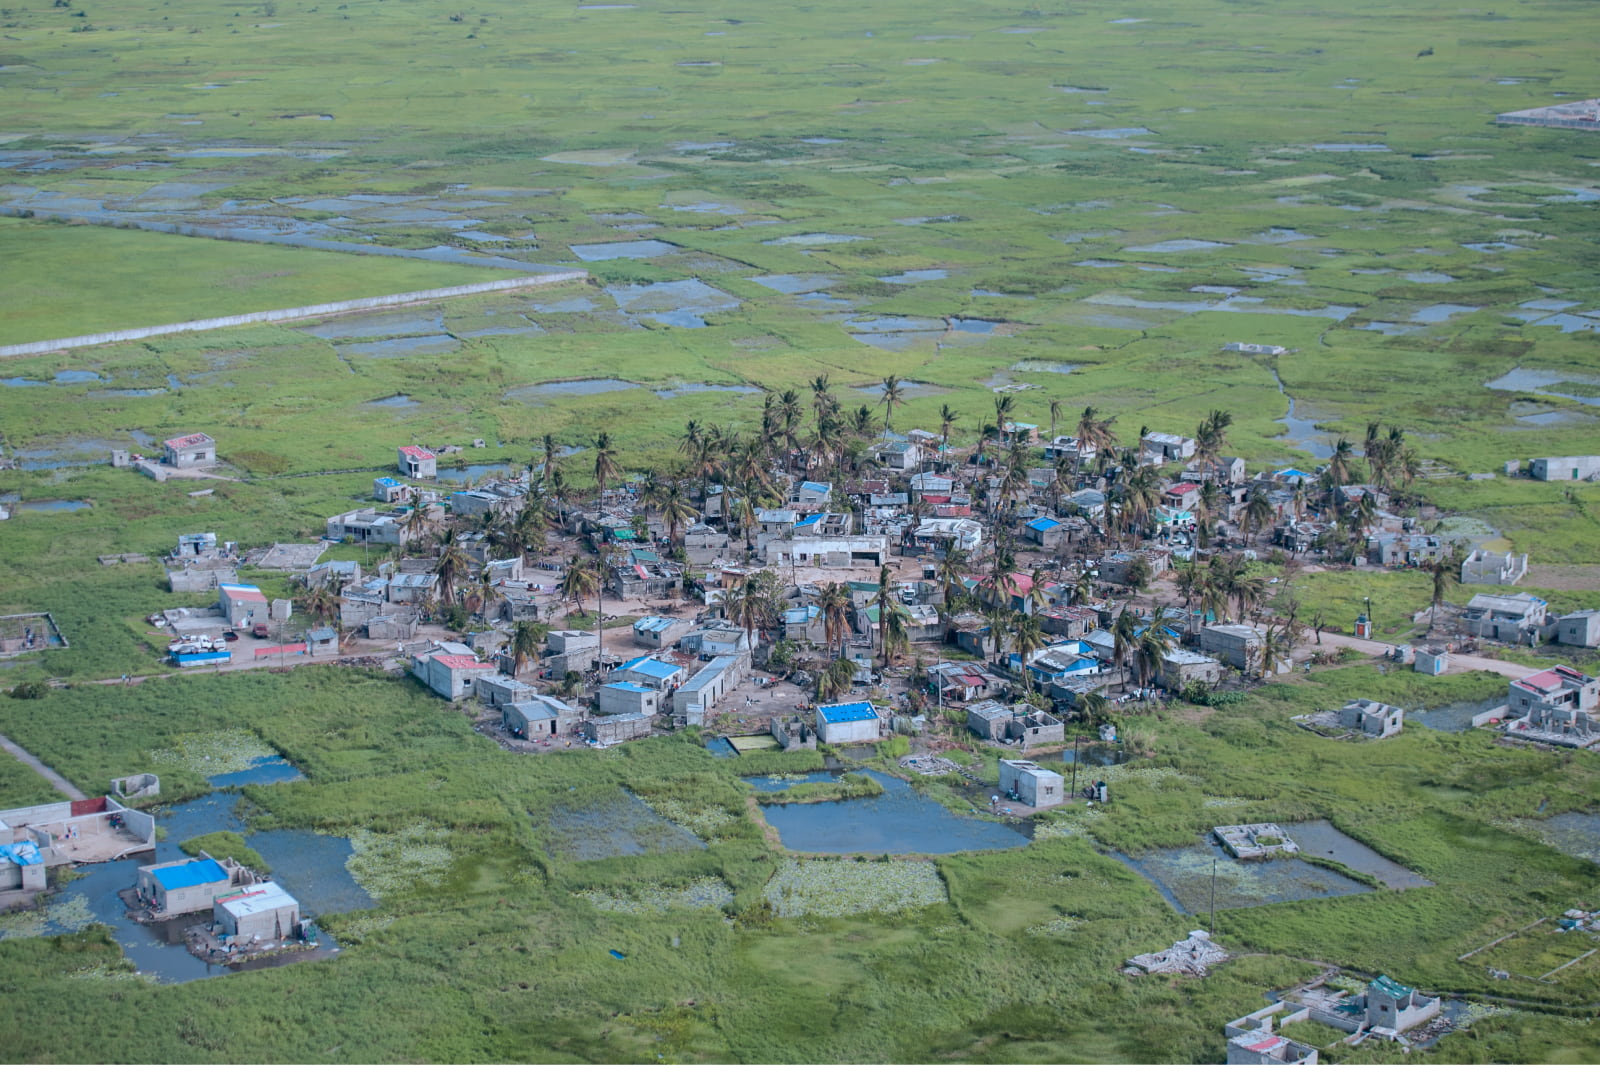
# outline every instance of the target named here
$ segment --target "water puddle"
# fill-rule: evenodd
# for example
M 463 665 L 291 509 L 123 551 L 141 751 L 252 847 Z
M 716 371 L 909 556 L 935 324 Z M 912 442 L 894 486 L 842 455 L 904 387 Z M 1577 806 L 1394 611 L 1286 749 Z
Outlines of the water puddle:
M 1390 150 L 1386 145 L 1374 143 L 1317 143 L 1306 146 L 1311 150 L 1322 152 L 1344 153 L 1353 152 L 1389 152 Z
M 1285 308 L 1268 306 L 1265 300 L 1258 297 L 1236 296 L 1220 301 L 1145 300 L 1113 293 L 1107 293 L 1090 297 L 1083 302 L 1099 305 L 1149 310 L 1164 310 L 1187 314 L 1205 311 L 1233 313 L 1250 313 L 1308 317 L 1322 317 L 1341 322 L 1358 309 L 1354 307 L 1335 305 L 1315 309 Z
M 1290 836 L 1300 846 L 1302 853 L 1329 858 L 1357 872 L 1373 876 L 1390 889 L 1404 889 L 1432 886 L 1433 882 L 1390 860 L 1339 830 L 1325 819 L 1284 826 Z
M 447 334 L 407 337 L 384 340 L 360 342 L 342 345 L 338 349 L 341 355 L 348 353 L 358 354 L 376 358 L 389 358 L 413 355 L 442 354 L 456 351 L 461 346 L 457 339 Z
M 1560 391 L 1556 386 L 1566 383 L 1600 386 L 1600 377 L 1578 374 L 1528 369 L 1520 367 L 1486 383 L 1486 387 L 1497 390 L 1530 392 L 1571 399 L 1586 405 L 1600 405 L 1600 396 L 1583 396 Z
M 1547 844 L 1570 856 L 1600 864 L 1600 813 L 1574 811 L 1553 816 L 1544 821 L 1533 823 L 1533 828 Z
M 496 464 L 473 464 L 465 466 L 440 469 L 437 478 L 439 482 L 447 484 L 461 484 L 474 483 L 484 478 L 508 478 L 520 472 L 521 468 L 508 463 Z
M 786 295 L 802 295 L 817 292 L 835 286 L 840 282 L 838 278 L 818 274 L 802 275 L 775 274 L 747 279 L 769 289 Z
M 844 143 L 842 139 L 822 136 L 800 138 L 801 143 L 819 146 L 823 146 Z
M 737 308 L 742 303 L 739 299 L 694 279 L 632 286 L 626 285 L 606 286 L 606 291 L 624 313 L 670 325 L 687 328 L 703 328 L 706 324 L 701 315 Z
M 963 222 L 968 220 L 966 216 L 951 214 L 936 216 L 918 216 L 894 219 L 897 225 L 916 226 L 931 224 Z
M 909 381 L 902 381 L 899 386 L 902 397 L 908 399 L 947 394 L 952 390 L 925 382 Z M 855 386 L 851 390 L 875 400 L 881 400 L 885 390 L 882 382 L 869 385 Z
M 993 320 L 957 317 L 950 320 L 951 327 L 958 332 L 985 335 L 993 334 L 996 328 L 1004 323 Z
M 382 337 L 398 337 L 425 334 L 438 334 L 444 331 L 442 314 L 418 315 L 413 311 L 342 318 L 313 325 L 298 327 L 298 331 L 326 339 Z
M 942 319 L 893 316 L 882 316 L 868 319 L 852 319 L 845 322 L 846 327 L 854 333 L 875 333 L 917 331 L 944 331 L 945 325 Z
M 1594 417 L 1577 412 L 1556 410 L 1518 416 L 1516 419 L 1519 423 L 1539 427 L 1592 424 L 1596 421 Z
M 1129 761 L 1129 755 L 1126 749 L 1119 745 L 1092 744 L 1077 749 L 1067 748 L 1062 755 L 1062 761 L 1070 766 L 1073 762 L 1080 766 L 1102 768 L 1125 764 Z
M 1060 363 L 1041 359 L 1021 360 L 1008 368 L 1013 371 L 1021 372 L 1067 374 L 1079 368 L 1077 364 Z
M 631 793 L 619 789 L 610 796 L 582 806 L 557 806 L 551 810 L 545 828 L 549 849 L 554 856 L 573 861 L 591 860 L 629 855 L 652 854 L 703 849 L 706 845 L 686 829 L 667 820 Z
M 1116 851 L 1110 853 L 1150 881 L 1179 913 L 1196 914 L 1208 912 L 1212 903 L 1212 887 L 1214 881 L 1216 909 L 1246 908 L 1284 902 L 1367 893 L 1373 889 L 1339 873 L 1293 858 L 1248 862 L 1232 859 L 1220 845 L 1207 841 L 1187 847 L 1159 850 L 1134 858 Z
M 1409 325 L 1393 322 L 1371 321 L 1355 327 L 1360 330 L 1377 332 L 1386 336 L 1399 336 L 1408 335 L 1422 331 L 1422 327 L 1417 325 Z
M 856 305 L 853 301 L 839 297 L 831 296 L 820 292 L 807 294 L 798 298 L 797 302 L 817 307 L 838 309 L 843 310 L 853 309 Z
M 588 396 L 643 387 L 635 383 L 614 379 L 584 379 L 572 381 L 550 382 L 519 387 L 506 392 L 507 399 L 531 403 L 567 396 Z
M 625 242 L 612 242 L 570 246 L 570 250 L 581 260 L 593 262 L 620 259 L 643 259 L 664 256 L 681 250 L 679 246 L 665 241 L 651 239 Z
M 823 770 L 797 774 L 789 774 L 760 777 L 744 777 L 745 782 L 751 785 L 755 790 L 765 792 L 774 792 L 786 790 L 800 784 L 831 782 L 837 779 L 837 775 L 831 771 Z
M 64 370 L 56 372 L 50 381 L 19 377 L 0 379 L 0 384 L 9 387 L 40 387 L 52 384 L 77 384 L 97 382 L 107 380 L 96 372 L 79 370 Z
M 1287 392 L 1277 370 L 1273 367 L 1272 372 L 1276 386 L 1288 403 L 1287 415 L 1274 421 L 1286 427 L 1286 433 L 1280 438 L 1288 445 L 1304 452 L 1313 458 L 1324 459 L 1331 457 L 1333 453 L 1332 437 L 1316 428 L 1314 419 L 1296 417 L 1296 401 Z
M 1231 246 L 1224 243 L 1201 239 L 1180 238 L 1139 246 L 1130 246 L 1124 250 L 1137 253 L 1168 253 L 1223 248 Z
M 686 395 L 708 393 L 759 394 L 763 390 L 755 386 L 700 383 L 691 383 L 674 384 L 670 387 L 652 390 L 658 398 L 667 399 L 677 398 Z
M 712 141 L 708 142 L 680 141 L 670 145 L 674 150 L 680 152 L 704 152 L 729 149 L 736 146 L 736 142 L 730 141 Z
M 863 236 L 826 233 L 807 233 L 787 236 L 762 242 L 770 246 L 816 246 L 854 242 L 869 239 Z
M 42 513 L 74 512 L 89 509 L 93 506 L 89 502 L 80 500 L 47 500 L 16 503 L 16 508 L 20 510 Z
M 1096 269 L 1106 269 L 1121 268 L 1134 265 L 1117 261 L 1101 259 L 1087 259 L 1071 263 L 1075 266 Z
M 93 390 L 89 394 L 95 398 L 144 398 L 168 394 L 168 390 L 164 388 L 128 388 L 120 389 Z
M 1522 246 L 1513 243 L 1502 241 L 1493 241 L 1489 242 L 1463 243 L 1461 246 L 1470 250 L 1489 253 L 1513 250 L 1522 250 Z
M 947 278 L 949 274 L 947 270 L 939 269 L 921 269 L 906 271 L 899 274 L 880 277 L 876 279 L 889 284 L 906 285 Z
M 1479 309 L 1474 306 L 1447 304 L 1437 304 L 1420 309 L 1413 313 L 1410 319 L 1411 322 L 1432 324 L 1445 322 L 1455 316 L 1474 312 Z
M 885 788 L 885 794 L 871 798 L 831 802 L 764 807 L 763 813 L 777 831 L 784 848 L 809 853 L 837 853 L 943 854 L 969 850 L 1002 849 L 1025 846 L 1029 838 L 1013 826 L 956 815 L 934 801 L 918 794 L 906 781 L 870 770 L 864 771 Z
M 1600 319 L 1586 315 L 1557 314 L 1541 318 L 1528 323 L 1533 326 L 1549 326 L 1558 328 L 1564 333 L 1574 333 L 1600 330 Z
M 1083 129 L 1062 131 L 1067 135 L 1093 138 L 1118 140 L 1149 136 L 1154 136 L 1153 131 L 1143 127 L 1129 127 L 1110 129 Z
M 551 302 L 530 304 L 531 309 L 539 313 L 554 314 L 587 313 L 596 309 L 596 304 L 590 299 L 582 297 Z
M 1431 271 L 1417 271 L 1404 274 L 1405 280 L 1415 284 L 1442 284 L 1455 282 L 1456 278 L 1447 274 Z
M 1505 703 L 1504 695 L 1481 700 L 1456 702 L 1430 709 L 1408 710 L 1405 716 L 1406 725 L 1415 724 L 1434 730 L 1449 732 L 1466 732 L 1472 727 L 1472 718 Z
M 1271 244 L 1280 244 L 1296 242 L 1304 240 L 1319 239 L 1312 235 L 1305 234 L 1293 229 L 1274 227 L 1256 234 L 1250 239 L 1250 243 Z

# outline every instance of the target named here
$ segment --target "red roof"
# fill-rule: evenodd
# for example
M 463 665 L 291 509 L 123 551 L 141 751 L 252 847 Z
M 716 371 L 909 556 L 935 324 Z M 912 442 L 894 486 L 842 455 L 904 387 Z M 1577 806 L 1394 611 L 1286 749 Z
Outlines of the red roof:
M 447 655 L 435 655 L 433 660 L 451 669 L 483 669 L 492 668 L 492 663 L 482 662 L 470 655 L 454 654 Z
M 1265 1052 L 1276 1048 L 1284 1042 L 1283 1038 L 1275 1035 L 1271 1035 L 1256 1043 L 1249 1045 L 1245 1048 L 1253 1052 Z
M 424 448 L 413 445 L 406 445 L 399 448 L 399 452 L 410 457 L 421 459 L 432 459 L 436 457 L 432 452 Z
M 170 439 L 164 442 L 164 446 L 177 450 L 215 442 L 205 433 L 196 433 Z
M 240 587 L 223 587 L 223 593 L 228 599 L 238 601 L 249 601 L 266 602 L 266 597 L 259 589 L 252 587 L 246 588 Z
M 924 494 L 922 497 L 923 501 L 933 505 L 948 503 L 951 497 L 947 495 Z

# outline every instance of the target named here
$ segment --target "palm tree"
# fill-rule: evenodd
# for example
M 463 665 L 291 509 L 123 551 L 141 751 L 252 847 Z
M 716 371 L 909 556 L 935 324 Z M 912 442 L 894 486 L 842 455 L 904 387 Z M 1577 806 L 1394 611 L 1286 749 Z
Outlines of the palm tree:
M 587 556 L 573 561 L 564 574 L 561 583 L 560 588 L 563 599 L 578 605 L 581 609 L 582 601 L 589 596 L 596 595 L 601 583 L 601 576 L 595 560 Z
M 455 532 L 452 528 L 440 536 L 438 556 L 434 566 L 434 572 L 439 581 L 442 601 L 447 605 L 454 605 L 456 601 L 455 591 L 457 581 L 465 576 L 471 565 Z
M 1263 487 L 1259 483 L 1251 488 L 1244 510 L 1241 512 L 1239 524 L 1242 538 L 1248 544 L 1252 532 L 1258 533 L 1270 523 L 1274 515 L 1273 507 Z
M 404 542 L 408 544 L 424 537 L 434 528 L 435 523 L 427 505 L 420 503 L 415 503 L 400 524 Z
M 1129 653 L 1136 645 L 1138 637 L 1138 619 L 1130 607 L 1125 607 L 1112 624 L 1111 631 L 1113 638 L 1113 659 L 1119 670 L 1123 670 Z M 1126 673 L 1124 671 L 1121 686 L 1125 691 L 1126 685 Z
M 1154 676 L 1159 673 L 1163 662 L 1174 646 L 1174 637 L 1160 622 L 1153 622 L 1138 637 L 1136 658 L 1141 680 L 1141 687 L 1147 687 Z
M 885 407 L 885 430 L 892 429 L 892 417 L 894 408 L 904 402 L 905 396 L 902 378 L 892 374 L 885 377 L 881 382 L 882 394 L 880 401 Z
M 724 609 L 729 619 L 744 628 L 753 651 L 756 642 L 755 630 L 772 618 L 776 612 L 774 598 L 776 587 L 776 576 L 771 570 L 763 570 L 747 577 L 736 587 L 731 589 L 724 600 Z
M 1217 461 L 1226 442 L 1227 431 L 1233 420 L 1231 412 L 1214 408 L 1201 422 L 1196 431 L 1196 452 L 1195 456 L 1198 467 L 1203 471 L 1210 470 Z
M 1048 410 L 1050 421 L 1050 443 L 1052 447 L 1056 441 L 1059 418 L 1065 402 L 1059 398 L 1051 398 Z
M 949 437 L 951 430 L 960 417 L 960 413 L 952 409 L 949 405 L 945 404 L 941 407 L 940 418 L 941 450 L 947 450 Z
M 510 650 L 512 658 L 512 677 L 516 676 L 526 662 L 537 662 L 540 643 L 537 626 L 528 620 L 515 623 L 510 644 Z
M 909 629 L 910 615 L 900 603 L 896 602 L 889 605 L 883 632 L 884 664 L 886 669 L 892 659 L 907 651 L 910 645 Z
M 558 468 L 559 452 L 560 448 L 553 434 L 545 433 L 542 439 L 543 465 L 541 473 L 541 482 L 548 483 L 555 475 Z
M 514 541 L 523 551 L 537 554 L 543 551 L 545 546 L 545 533 L 549 523 L 549 511 L 544 496 L 531 492 L 512 524 L 512 530 Z
M 594 471 L 598 489 L 598 497 L 603 503 L 604 493 L 608 483 L 615 481 L 620 475 L 620 469 L 617 463 L 612 441 L 608 432 L 602 431 L 597 436 L 594 444 L 595 450 Z
M 818 676 L 816 687 L 818 703 L 832 702 L 849 692 L 855 681 L 856 668 L 853 662 L 843 658 L 834 659 Z
M 884 565 L 880 569 L 877 593 L 874 598 L 874 605 L 878 608 L 879 643 L 883 656 L 885 669 L 888 664 L 888 651 L 886 637 L 890 610 L 899 605 L 893 596 L 890 580 L 891 572 L 890 566 Z
M 1111 706 L 1110 701 L 1103 695 L 1096 691 L 1082 694 L 1077 696 L 1077 703 L 1080 713 L 1084 719 L 1093 722 L 1103 720 L 1109 717 Z
M 1335 488 L 1350 482 L 1354 450 L 1348 439 L 1341 436 L 1337 441 L 1326 465 L 1326 469 Z
M 676 546 L 681 542 L 680 531 L 695 521 L 699 512 L 684 493 L 680 482 L 675 479 L 667 484 L 660 494 L 658 504 L 663 521 L 667 526 L 669 541 Z
M 1462 564 L 1464 560 L 1464 546 L 1457 542 L 1452 548 L 1448 555 L 1429 561 L 1422 568 L 1431 578 L 1431 611 L 1428 631 L 1431 635 L 1436 623 L 1438 609 L 1450 588 L 1459 583 Z
M 828 582 L 820 588 L 818 596 L 814 602 L 823 621 L 826 650 L 830 655 L 843 656 L 845 640 L 850 630 L 849 618 L 852 607 L 852 599 L 848 588 L 836 582 Z
M 1014 648 L 1019 657 L 1019 667 L 1022 673 L 1026 689 L 1032 691 L 1032 676 L 1027 667 L 1032 656 L 1048 646 L 1048 640 L 1037 617 L 1018 614 L 1014 616 L 1011 634 Z

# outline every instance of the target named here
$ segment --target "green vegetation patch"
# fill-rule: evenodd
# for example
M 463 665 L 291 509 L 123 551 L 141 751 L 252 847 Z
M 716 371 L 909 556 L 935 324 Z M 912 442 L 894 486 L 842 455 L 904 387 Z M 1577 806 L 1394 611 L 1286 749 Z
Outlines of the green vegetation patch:
M 197 855 L 202 851 L 217 859 L 230 858 L 258 873 L 271 873 L 271 868 L 259 853 L 249 846 L 245 839 L 236 832 L 224 830 L 195 837 L 180 843 L 180 848 L 186 854 Z
M 236 728 L 221 731 L 188 733 L 174 737 L 170 746 L 148 752 L 151 762 L 156 765 L 177 767 L 206 777 L 249 770 L 258 759 L 273 757 L 278 753 L 253 733 Z
M 674 909 L 723 909 L 734 901 L 734 893 L 723 880 L 715 877 L 699 877 L 682 886 L 640 885 L 626 891 L 604 891 L 593 889 L 577 892 L 576 897 L 584 899 L 601 911 L 614 913 L 661 914 Z
M 940 904 L 949 901 L 943 881 L 933 863 L 918 861 L 859 862 L 827 859 L 785 859 L 763 894 L 780 917 L 840 917 L 868 913 L 894 913 Z

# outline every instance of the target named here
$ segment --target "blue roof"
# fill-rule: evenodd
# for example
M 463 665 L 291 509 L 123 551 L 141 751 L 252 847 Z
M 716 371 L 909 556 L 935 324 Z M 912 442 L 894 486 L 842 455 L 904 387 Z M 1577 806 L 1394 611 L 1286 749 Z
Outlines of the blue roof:
M 802 624 L 820 615 L 820 609 L 814 604 L 807 605 L 790 609 L 784 612 L 783 619 L 786 624 Z
M 387 487 L 400 487 L 403 485 L 396 479 L 389 476 L 384 476 L 375 479 L 375 483 Z
M 640 673 L 644 675 L 660 679 L 666 679 L 680 671 L 680 667 L 664 662 L 646 657 L 641 657 L 624 664 L 622 670 Z
M 1027 527 L 1036 531 L 1045 532 L 1060 527 L 1062 523 L 1054 519 L 1046 517 L 1040 517 L 1028 523 Z
M 831 492 L 831 484 L 822 483 L 807 481 L 801 483 L 801 489 L 812 492 L 823 493 L 827 493 Z
M 842 723 L 877 719 L 878 715 L 870 702 L 863 701 L 859 702 L 845 703 L 819 706 L 817 712 L 822 719 L 831 723 Z
M 797 523 L 797 527 L 804 527 L 820 521 L 825 516 L 821 513 L 817 513 L 808 516 L 802 519 Z
M 35 865 L 42 864 L 43 859 L 40 855 L 36 844 L 30 841 L 18 843 L 0 845 L 0 860 L 8 860 L 18 865 Z
M 606 688 L 634 693 L 650 693 L 654 690 L 652 689 L 628 682 L 615 682 L 604 686 Z
M 654 616 L 640 617 L 634 624 L 633 628 L 637 632 L 661 632 L 677 623 L 679 619 Z
M 227 881 L 230 875 L 213 859 L 198 859 L 181 865 L 155 869 L 151 875 L 164 889 L 169 891 L 217 881 Z

